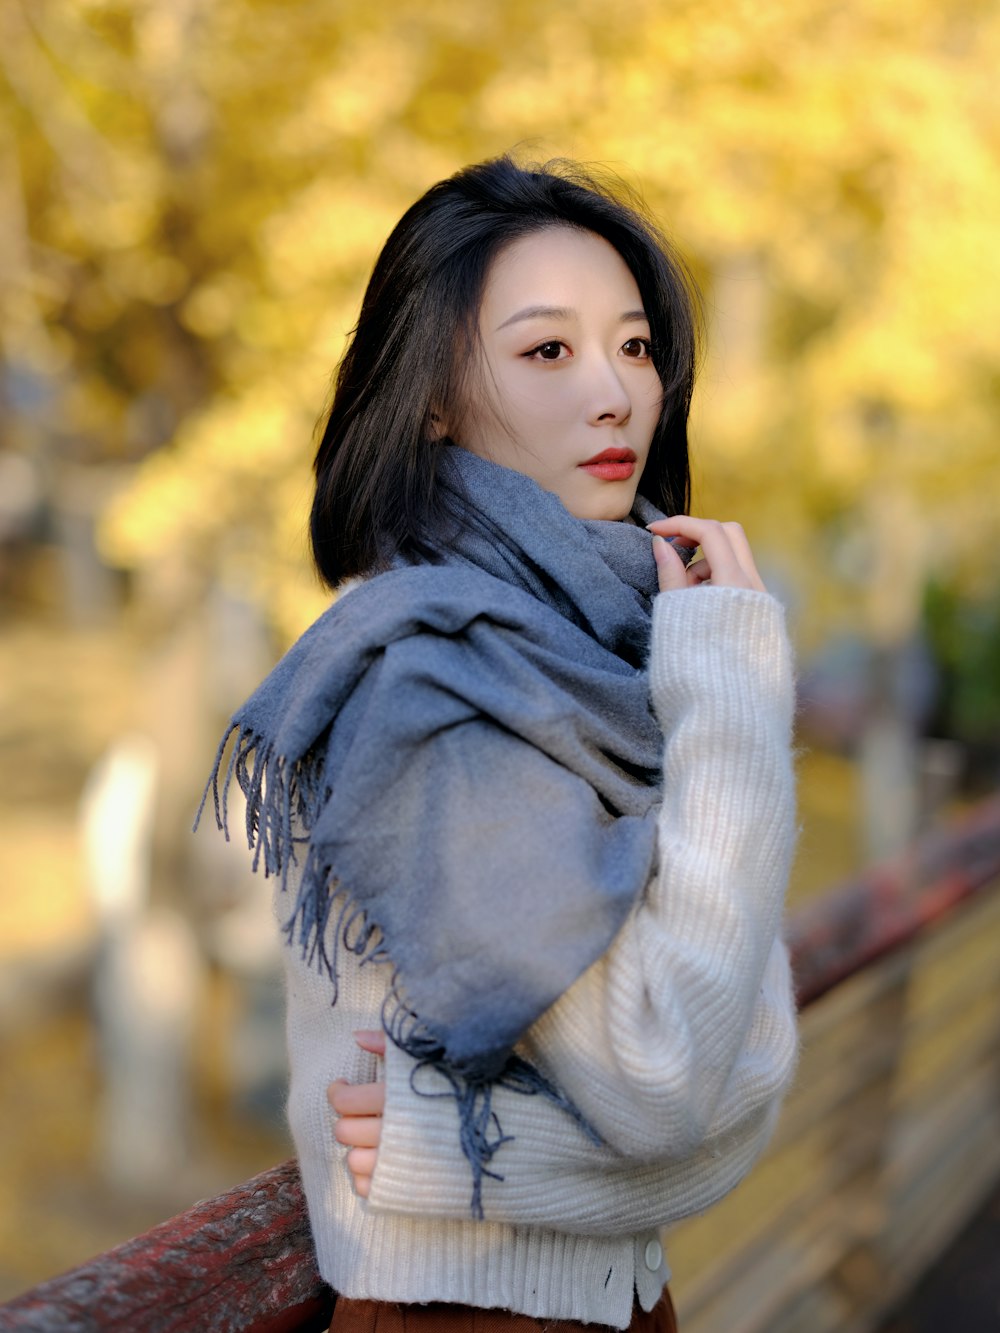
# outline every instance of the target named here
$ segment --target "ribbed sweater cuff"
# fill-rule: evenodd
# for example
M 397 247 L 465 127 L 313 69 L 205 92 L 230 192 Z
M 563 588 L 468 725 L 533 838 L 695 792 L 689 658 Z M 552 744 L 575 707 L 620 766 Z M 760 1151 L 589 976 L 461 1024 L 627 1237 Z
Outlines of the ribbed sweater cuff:
M 791 651 L 784 624 L 784 606 L 768 593 L 748 589 L 707 586 L 661 593 L 654 599 L 650 664 L 651 697 L 663 730 L 668 736 L 677 717 L 694 704 L 725 715 L 726 722 L 739 728 L 741 723 L 753 725 L 763 710 L 776 710 L 776 718 L 790 724 L 793 698 Z

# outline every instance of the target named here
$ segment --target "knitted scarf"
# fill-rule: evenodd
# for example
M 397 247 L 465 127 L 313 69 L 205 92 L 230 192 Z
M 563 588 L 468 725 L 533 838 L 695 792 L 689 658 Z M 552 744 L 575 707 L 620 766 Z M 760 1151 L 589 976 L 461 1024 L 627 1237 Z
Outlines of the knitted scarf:
M 496 1086 L 550 1097 L 599 1138 L 550 1080 L 511 1049 L 520 1036 L 609 946 L 653 870 L 661 737 L 650 707 L 645 669 L 656 574 L 646 523 L 659 514 L 638 496 L 632 522 L 581 521 L 528 477 L 453 447 L 443 453 L 438 482 L 457 523 L 437 563 L 403 562 L 348 591 L 302 636 L 231 720 L 209 783 L 220 828 L 226 828 L 226 792 L 234 774 L 247 799 L 246 832 L 255 862 L 287 883 L 291 866 L 302 867 L 285 934 L 336 985 L 339 948 L 392 964 L 393 978 L 382 1020 L 389 1037 L 424 1066 L 436 1068 L 457 1103 L 462 1146 L 472 1169 L 472 1212 L 481 1217 L 481 1184 L 492 1156 L 505 1140 L 490 1101 Z M 220 785 L 223 751 L 235 731 L 234 749 Z

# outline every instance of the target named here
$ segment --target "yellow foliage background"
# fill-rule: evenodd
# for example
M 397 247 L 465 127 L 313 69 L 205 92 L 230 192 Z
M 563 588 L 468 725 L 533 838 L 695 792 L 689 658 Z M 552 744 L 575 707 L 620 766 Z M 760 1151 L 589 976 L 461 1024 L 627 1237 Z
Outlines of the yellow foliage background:
M 99 528 L 104 557 L 126 569 L 177 557 L 250 590 L 287 639 L 319 605 L 302 557 L 311 434 L 377 248 L 404 207 L 435 180 L 467 162 L 512 148 L 530 159 L 566 155 L 607 164 L 639 188 L 689 258 L 705 288 L 713 336 L 698 402 L 695 448 L 699 508 L 739 516 L 796 586 L 808 643 L 856 613 L 857 573 L 845 576 L 836 548 L 861 524 L 865 493 L 887 484 L 910 494 L 934 539 L 920 559 L 946 558 L 969 591 L 990 588 L 998 533 L 996 440 L 1000 181 L 996 80 L 1000 19 L 992 3 L 699 0 L 611 9 L 595 0 L 541 7 L 520 0 L 382 4 L 216 0 L 180 3 L 44 2 L 5 10 L 2 35 L 8 254 L 3 269 L 3 342 L 52 387 L 48 421 L 86 461 L 140 464 Z

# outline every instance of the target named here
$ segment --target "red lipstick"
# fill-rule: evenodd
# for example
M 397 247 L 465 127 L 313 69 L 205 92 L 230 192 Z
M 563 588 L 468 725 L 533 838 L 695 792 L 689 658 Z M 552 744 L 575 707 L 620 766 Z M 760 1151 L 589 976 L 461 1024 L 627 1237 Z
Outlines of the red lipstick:
M 579 466 L 593 476 L 603 480 L 612 481 L 626 480 L 631 477 L 635 469 L 636 457 L 633 451 L 627 448 L 610 447 Z

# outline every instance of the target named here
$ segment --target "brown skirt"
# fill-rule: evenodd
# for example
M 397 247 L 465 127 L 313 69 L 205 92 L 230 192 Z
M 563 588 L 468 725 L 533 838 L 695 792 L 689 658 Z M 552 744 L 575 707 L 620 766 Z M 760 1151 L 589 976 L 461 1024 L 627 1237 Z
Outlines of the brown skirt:
M 356 1300 L 340 1297 L 337 1301 L 329 1333 L 597 1333 L 602 1326 L 574 1321 L 541 1319 L 501 1309 L 484 1309 L 442 1302 L 423 1304 L 399 1304 L 380 1301 Z M 645 1312 L 636 1304 L 628 1333 L 677 1333 L 676 1315 L 667 1287 L 652 1310 Z

